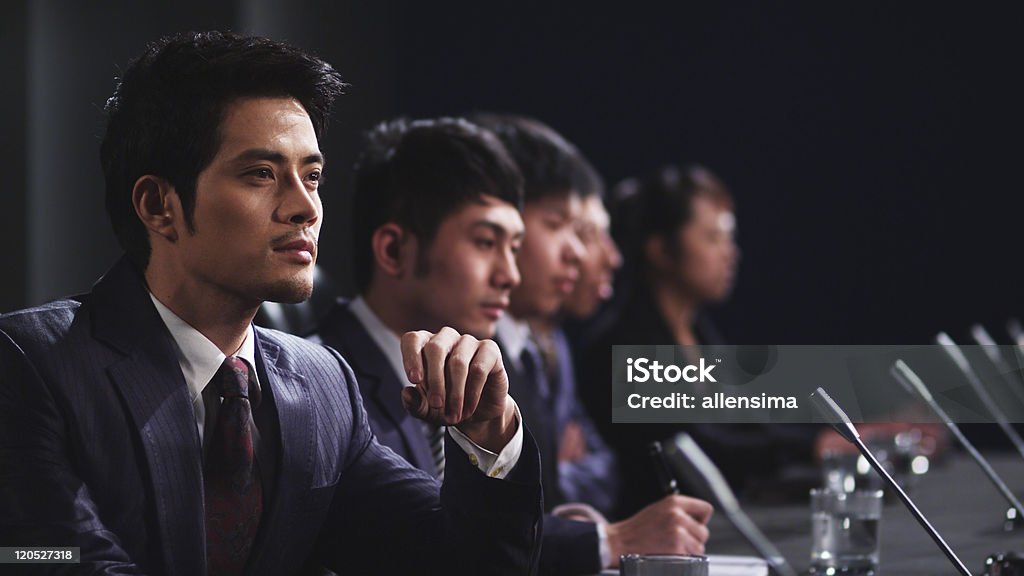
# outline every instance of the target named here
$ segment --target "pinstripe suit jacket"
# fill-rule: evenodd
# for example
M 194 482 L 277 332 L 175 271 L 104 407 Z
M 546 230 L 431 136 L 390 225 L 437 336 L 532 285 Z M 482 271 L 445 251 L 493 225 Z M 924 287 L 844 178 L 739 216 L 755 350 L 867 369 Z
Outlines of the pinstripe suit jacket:
M 0 316 L 0 544 L 7 546 L 79 546 L 83 562 L 71 573 L 201 575 L 206 573 L 201 449 L 189 394 L 167 332 L 134 268 L 123 258 L 94 288 L 90 294 Z M 341 573 L 528 573 L 536 560 L 541 501 L 537 449 L 528 441 L 519 465 L 506 482 L 487 478 L 463 459 L 454 459 L 439 495 L 437 483 L 378 443 L 371 433 L 352 371 L 336 351 L 278 332 L 256 328 L 257 368 L 272 415 L 278 448 L 273 494 L 266 495 L 259 533 L 245 573 L 251 575 L 291 575 L 310 565 L 325 565 Z M 35 565 L 39 573 L 61 566 Z M 393 553 L 395 542 L 403 543 L 402 554 Z

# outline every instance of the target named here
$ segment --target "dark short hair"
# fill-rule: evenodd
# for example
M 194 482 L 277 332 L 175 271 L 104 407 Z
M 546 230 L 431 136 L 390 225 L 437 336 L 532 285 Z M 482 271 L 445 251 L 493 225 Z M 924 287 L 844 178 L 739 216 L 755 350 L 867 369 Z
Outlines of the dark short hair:
M 617 185 L 611 195 L 611 209 L 615 215 L 612 228 L 615 239 L 628 260 L 639 262 L 643 259 L 642 246 L 647 239 L 653 236 L 670 237 L 689 223 L 693 214 L 692 204 L 695 197 L 705 197 L 726 208 L 733 209 L 733 198 L 721 180 L 707 168 L 696 164 L 667 165 L 640 179 L 627 179 Z M 669 249 L 675 249 L 676 243 L 668 243 Z
M 603 199 L 606 197 L 606 189 L 604 181 L 600 174 L 587 158 L 583 154 L 578 152 L 575 156 L 574 160 L 578 174 L 577 178 L 578 182 L 577 187 L 581 195 L 585 197 L 592 195 L 598 196 Z
M 385 223 L 393 222 L 411 231 L 424 247 L 429 247 L 444 220 L 468 203 L 481 200 L 483 196 L 492 196 L 522 209 L 523 181 L 519 170 L 501 142 L 490 132 L 464 119 L 440 118 L 414 121 L 399 119 L 380 124 L 369 133 L 367 145 L 356 163 L 353 205 L 353 269 L 355 286 L 362 292 L 369 287 L 374 267 L 372 240 L 374 232 Z
M 469 116 L 471 120 L 494 132 L 506 147 L 523 174 L 525 201 L 529 202 L 552 196 L 564 196 L 572 192 L 584 197 L 597 192 L 601 186 L 597 173 L 577 148 L 550 127 L 536 119 L 515 115 L 477 112 Z
M 325 130 L 334 101 L 345 87 L 338 72 L 322 60 L 289 45 L 268 39 L 214 31 L 186 33 L 165 37 L 153 43 L 126 68 L 106 105 L 107 125 L 101 148 L 101 160 L 106 182 L 106 209 L 120 244 L 135 264 L 144 270 L 149 262 L 150 247 L 146 230 L 134 211 L 130 196 L 136 180 L 145 175 L 160 176 L 174 186 L 180 198 L 189 228 L 193 225 L 197 175 L 212 162 L 221 144 L 220 127 L 227 108 L 238 99 L 253 97 L 292 97 L 299 101 L 311 119 L 318 140 Z

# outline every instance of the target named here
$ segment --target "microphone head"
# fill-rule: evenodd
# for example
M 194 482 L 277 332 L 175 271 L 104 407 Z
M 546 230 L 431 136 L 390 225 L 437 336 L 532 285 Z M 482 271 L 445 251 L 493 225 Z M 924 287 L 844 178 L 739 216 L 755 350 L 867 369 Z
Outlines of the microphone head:
M 975 341 L 980 345 L 985 346 L 993 346 L 997 345 L 993 338 L 981 324 L 975 324 L 970 327 L 970 332 Z
M 916 375 L 902 359 L 898 359 L 891 368 L 890 372 L 894 377 L 908 393 L 918 395 L 927 402 L 932 402 L 933 398 L 921 379 Z
M 1012 318 L 1007 321 L 1006 328 L 1008 333 L 1017 345 L 1024 345 L 1024 328 L 1019 320 L 1015 318 Z
M 971 369 L 966 357 L 957 345 L 947 333 L 943 332 L 939 332 L 935 339 L 936 343 L 942 346 L 947 355 L 958 365 L 962 371 L 967 372 Z
M 684 478 L 690 484 L 697 487 L 701 491 L 706 492 L 712 503 L 726 511 L 739 510 L 738 500 L 719 469 L 711 460 L 690 435 L 684 432 L 676 435 L 672 441 L 664 441 L 662 445 L 665 461 L 676 477 Z
M 1012 369 L 1003 357 L 1000 351 L 998 344 L 985 328 L 980 324 L 973 324 L 970 329 L 972 337 L 981 347 L 981 349 L 993 364 L 1002 372 L 1006 372 Z
M 814 407 L 839 434 L 852 443 L 856 443 L 856 439 L 859 438 L 859 434 L 849 418 L 846 414 L 831 398 L 820 386 L 808 397 Z

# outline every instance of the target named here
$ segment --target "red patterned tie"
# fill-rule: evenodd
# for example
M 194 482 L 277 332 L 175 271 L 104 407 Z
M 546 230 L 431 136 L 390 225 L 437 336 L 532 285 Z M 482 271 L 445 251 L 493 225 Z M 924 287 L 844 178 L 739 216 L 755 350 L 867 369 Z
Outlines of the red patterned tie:
M 204 474 L 206 515 L 207 563 L 209 576 L 241 575 L 248 558 L 257 530 L 262 510 L 262 488 L 254 455 L 252 413 L 248 396 L 249 368 L 245 361 L 236 357 L 227 357 L 211 382 L 222 397 L 215 428 L 208 444 L 207 460 Z

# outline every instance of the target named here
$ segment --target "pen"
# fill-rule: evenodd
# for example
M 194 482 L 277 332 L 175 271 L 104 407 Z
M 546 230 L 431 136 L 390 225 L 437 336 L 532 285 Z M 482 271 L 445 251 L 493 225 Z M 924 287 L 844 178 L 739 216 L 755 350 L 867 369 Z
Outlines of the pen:
M 655 471 L 657 479 L 662 490 L 663 494 L 667 495 L 680 493 L 677 481 L 671 473 L 666 462 L 662 447 L 660 442 L 655 441 L 650 444 L 649 449 L 651 457 L 654 461 Z

